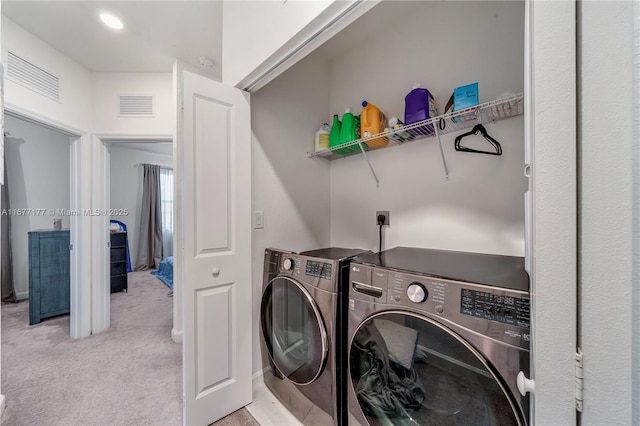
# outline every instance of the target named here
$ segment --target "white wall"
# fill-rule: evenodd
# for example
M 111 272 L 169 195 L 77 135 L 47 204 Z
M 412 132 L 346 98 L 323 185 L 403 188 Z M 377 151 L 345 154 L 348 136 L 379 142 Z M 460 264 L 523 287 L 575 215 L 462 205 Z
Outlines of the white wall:
M 5 117 L 5 130 L 11 133 L 11 137 L 5 139 L 5 151 L 8 177 L 7 178 L 11 209 L 70 209 L 70 178 L 69 174 L 70 152 L 70 136 L 34 124 L 10 117 Z M 28 261 L 28 232 L 41 229 L 53 229 L 53 218 L 62 218 L 62 229 L 69 229 L 69 216 L 62 216 L 45 211 L 44 213 L 30 213 L 25 216 L 11 215 L 11 226 L 14 284 L 17 296 L 21 299 L 28 297 L 29 284 Z
M 172 73 L 111 73 L 93 72 L 91 76 L 93 106 L 93 121 L 92 132 L 99 135 L 121 135 L 132 136 L 136 135 L 157 136 L 172 135 L 174 121 L 172 105 L 173 101 Z M 154 95 L 155 117 L 119 117 L 119 95 Z
M 222 42 L 223 66 L 222 81 L 227 84 L 235 86 L 279 49 L 284 44 L 311 22 L 334 2 L 325 0 L 321 1 L 314 0 L 305 2 L 293 1 L 287 2 L 261 1 L 224 2 L 222 7 L 223 37 Z M 256 38 L 256 34 L 269 35 Z M 250 27 L 252 31 L 245 30 Z
M 519 117 L 486 126 L 487 130 L 504 147 L 501 157 L 453 151 L 453 140 L 461 131 L 441 136 L 451 176 L 446 182 L 436 138 L 429 138 L 395 147 L 369 152 L 369 157 L 381 181 L 377 188 L 363 156 L 359 155 L 333 161 L 331 165 L 331 245 L 378 249 L 378 230 L 375 220 L 375 210 L 390 210 L 391 226 L 385 230 L 386 249 L 399 245 L 517 255 L 524 255 L 524 212 L 523 197 L 527 183 L 523 175 L 524 159 L 523 118 Z M 348 46 L 330 46 L 342 52 L 331 60 L 331 114 L 342 114 L 346 106 L 358 113 L 362 110 L 361 101 L 367 100 L 381 108 L 387 116 L 404 117 L 404 98 L 416 81 L 431 91 L 442 111 L 454 87 L 479 81 L 480 103 L 496 99 L 505 91 L 523 92 L 524 3 L 518 2 L 404 2 L 399 4 L 382 2 L 373 11 L 382 14 L 387 30 L 369 30 L 373 26 L 383 27 L 378 20 L 366 16 L 368 26 L 345 29 Z
M 119 220 L 127 225 L 128 237 L 132 268 L 136 268 L 137 262 L 138 236 L 139 231 L 138 226 L 140 219 L 140 207 L 142 196 L 143 167 L 133 167 L 142 163 L 156 164 L 163 166 L 172 167 L 172 156 L 153 153 L 137 149 L 126 148 L 126 143 L 117 143 L 110 146 L 110 189 L 111 193 L 110 204 L 110 209 L 128 209 L 129 213 L 127 216 L 112 216 L 111 219 Z
M 634 52 L 633 61 L 634 65 L 633 86 L 633 103 L 635 107 L 633 113 L 633 139 L 634 143 L 633 150 L 633 249 L 633 274 L 632 278 L 633 286 L 633 302 L 632 313 L 633 317 L 632 326 L 633 331 L 632 350 L 632 368 L 633 374 L 632 379 L 633 418 L 640 419 L 640 213 L 640 166 L 640 49 L 640 7 L 639 3 L 634 3 Z
M 581 18 L 580 103 L 580 184 L 581 188 L 580 215 L 580 272 L 582 312 L 581 319 L 581 344 L 584 354 L 584 407 L 582 425 L 616 424 L 638 424 L 638 383 L 632 383 L 638 368 L 638 307 L 632 295 L 637 295 L 639 282 L 632 274 L 638 253 L 633 251 L 633 219 L 640 215 L 634 207 L 633 173 L 639 166 L 631 161 L 638 148 L 638 140 L 634 138 L 632 117 L 634 110 L 633 53 L 634 2 L 579 2 L 579 10 Z M 603 126 L 603 122 L 616 125 Z
M 22 28 L 2 15 L 2 54 L 3 62 L 6 67 L 7 49 L 30 61 L 34 64 L 60 78 L 60 102 L 50 99 L 5 78 L 4 96 L 7 108 L 30 111 L 53 122 L 62 123 L 65 127 L 69 126 L 81 130 L 77 133 L 83 133 L 91 129 L 91 76 L 90 71 Z
M 306 160 L 306 151 L 312 148 L 315 131 L 320 127 L 329 107 L 328 78 L 328 66 L 323 59 L 308 57 L 253 95 L 251 100 L 252 114 L 252 211 L 264 211 L 264 229 L 254 230 L 252 234 L 253 302 L 253 318 L 258 319 L 263 275 L 264 248 L 269 247 L 298 251 L 330 246 L 329 218 L 330 214 L 329 173 L 329 162 Z M 261 369 L 259 338 L 259 327 L 254 327 L 254 372 Z
M 55 124 L 59 123 L 66 127 L 77 129 L 79 133 L 89 132 L 101 135 L 141 135 L 148 136 L 171 135 L 173 131 L 172 84 L 170 69 L 167 73 L 114 73 L 92 72 L 33 35 L 6 17 L 2 15 L 2 54 L 5 65 L 8 50 L 30 61 L 41 68 L 59 77 L 61 98 L 59 102 L 48 98 L 5 78 L 5 102 L 8 108 L 18 111 L 27 111 L 38 117 L 43 117 Z M 155 118 L 118 118 L 118 96 L 122 94 L 150 94 L 155 96 Z

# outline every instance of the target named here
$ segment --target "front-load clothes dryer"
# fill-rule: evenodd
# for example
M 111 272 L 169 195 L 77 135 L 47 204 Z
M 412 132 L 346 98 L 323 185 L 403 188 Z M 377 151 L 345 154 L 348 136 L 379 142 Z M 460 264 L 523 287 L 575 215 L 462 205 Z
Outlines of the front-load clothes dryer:
M 261 336 L 265 384 L 290 412 L 305 425 L 346 425 L 347 414 L 345 381 L 346 367 L 344 303 L 347 293 L 340 290 L 349 286 L 349 263 L 355 256 L 372 252 L 358 249 L 331 248 L 300 253 L 269 249 L 265 251 L 263 290 L 261 305 Z
M 357 258 L 351 265 L 348 319 L 349 372 L 348 387 L 349 423 L 367 425 L 526 425 L 529 417 L 529 397 L 520 395 L 517 388 L 517 378 L 520 371 L 529 377 L 530 333 L 530 304 L 528 276 L 524 269 L 524 258 L 516 257 L 398 247 L 378 254 Z

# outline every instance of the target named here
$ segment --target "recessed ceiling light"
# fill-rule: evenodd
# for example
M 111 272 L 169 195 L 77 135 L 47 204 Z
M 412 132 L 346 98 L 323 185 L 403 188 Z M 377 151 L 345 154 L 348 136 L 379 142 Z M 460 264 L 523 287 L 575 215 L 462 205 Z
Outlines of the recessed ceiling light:
M 123 24 L 121 20 L 115 16 L 107 13 L 101 13 L 100 16 L 101 21 L 106 25 L 114 29 L 118 29 L 119 30 L 123 28 Z

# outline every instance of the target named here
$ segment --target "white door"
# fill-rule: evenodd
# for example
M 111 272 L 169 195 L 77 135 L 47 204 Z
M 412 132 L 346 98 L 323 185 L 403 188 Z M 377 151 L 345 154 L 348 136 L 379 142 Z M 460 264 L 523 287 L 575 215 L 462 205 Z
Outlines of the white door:
M 182 208 L 183 304 L 184 336 L 183 341 L 184 423 L 190 425 L 207 425 L 250 403 L 252 398 L 251 239 L 250 229 L 251 205 L 250 181 L 251 159 L 250 106 L 248 93 L 183 70 L 182 75 L 182 122 L 178 125 L 177 160 L 180 164 L 177 185 L 182 185 Z

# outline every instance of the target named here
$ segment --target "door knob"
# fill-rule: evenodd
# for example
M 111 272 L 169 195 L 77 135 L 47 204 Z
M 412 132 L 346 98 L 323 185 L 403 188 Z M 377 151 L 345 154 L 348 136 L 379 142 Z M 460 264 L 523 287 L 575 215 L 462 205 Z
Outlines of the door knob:
M 527 378 L 521 370 L 517 376 L 517 385 L 518 389 L 522 396 L 525 396 L 527 392 L 535 393 L 535 381 Z
M 214 267 L 211 272 L 214 277 L 215 277 L 219 276 L 220 272 L 220 269 L 218 267 Z

